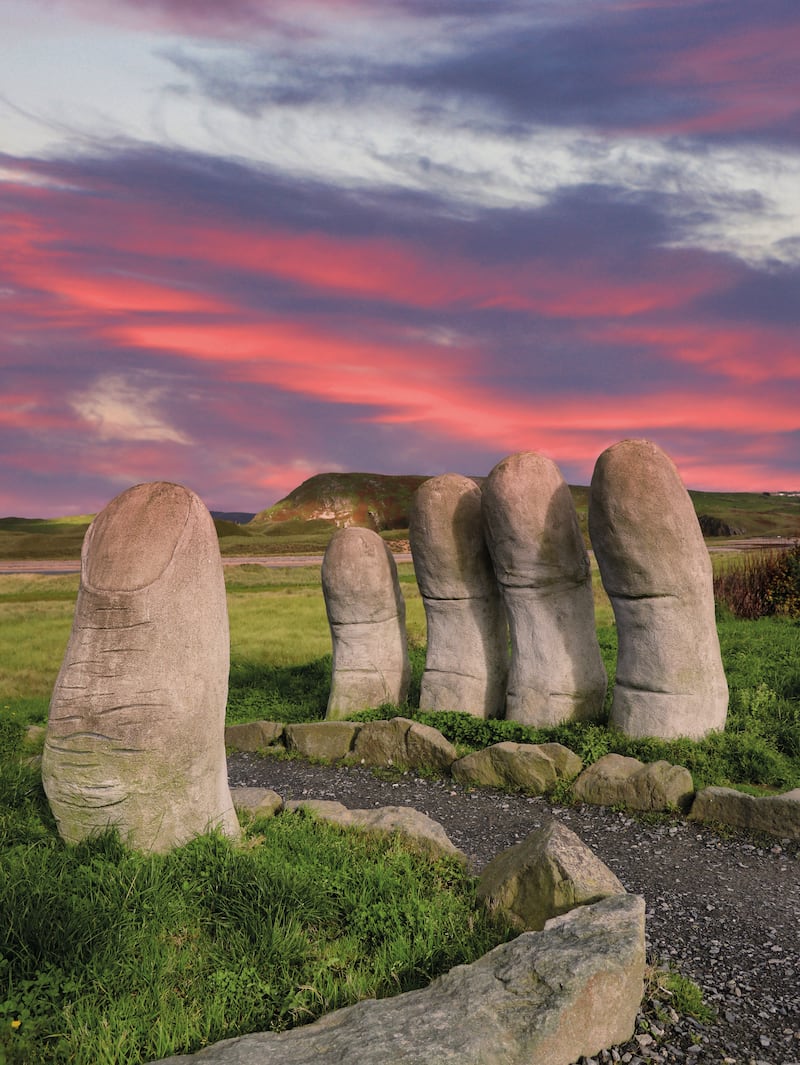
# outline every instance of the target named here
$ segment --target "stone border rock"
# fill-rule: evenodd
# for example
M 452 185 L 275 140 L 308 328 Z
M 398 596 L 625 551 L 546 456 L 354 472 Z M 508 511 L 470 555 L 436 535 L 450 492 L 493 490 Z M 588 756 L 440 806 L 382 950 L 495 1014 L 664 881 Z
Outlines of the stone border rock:
M 440 823 L 411 807 L 389 806 L 372 809 L 349 809 L 337 801 L 314 799 L 284 801 L 278 794 L 270 789 L 245 787 L 230 789 L 235 809 L 255 817 L 272 817 L 284 810 L 288 812 L 308 811 L 321 820 L 344 827 L 382 834 L 401 833 L 412 848 L 433 858 L 453 857 L 466 866 L 468 857 L 452 843 Z
M 639 895 L 615 895 L 552 919 L 541 932 L 525 932 L 469 965 L 457 966 L 425 988 L 380 1000 L 369 999 L 331 1013 L 311 1024 L 284 1032 L 263 1032 L 222 1041 L 193 1055 L 169 1057 L 153 1065 L 182 1065 L 191 1061 L 213 1065 L 262 1065 L 268 1061 L 288 1065 L 374 1065 L 385 1062 L 421 1065 L 523 1065 L 534 1061 L 554 1065 L 565 1065 L 626 1040 L 632 1034 L 644 988 L 645 946 L 645 902 Z
M 305 757 L 329 761 L 349 761 L 375 767 L 427 770 L 450 775 L 462 784 L 523 790 L 531 794 L 544 794 L 558 782 L 574 780 L 574 794 L 580 801 L 603 805 L 619 805 L 642 812 L 680 812 L 693 821 L 720 824 L 791 840 L 800 839 L 800 788 L 772 796 L 752 796 L 729 788 L 709 787 L 695 793 L 689 770 L 663 761 L 647 764 L 618 755 L 607 755 L 581 772 L 582 764 L 575 754 L 559 744 L 531 744 L 499 743 L 459 759 L 454 748 L 437 729 L 400 717 L 386 721 L 366 722 L 327 721 L 287 725 L 271 722 L 255 722 L 227 726 L 225 733 L 226 747 L 241 751 L 295 751 Z

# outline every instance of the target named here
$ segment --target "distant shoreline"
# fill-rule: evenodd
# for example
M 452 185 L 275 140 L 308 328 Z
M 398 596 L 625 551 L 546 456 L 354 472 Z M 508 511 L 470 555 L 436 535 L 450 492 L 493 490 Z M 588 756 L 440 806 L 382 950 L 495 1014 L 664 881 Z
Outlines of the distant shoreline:
M 0 560 L 0 575 L 54 575 L 80 573 L 80 559 L 52 560 L 35 560 Z M 295 555 L 222 556 L 223 566 L 251 564 L 273 568 L 321 565 L 323 556 L 319 554 Z M 784 537 L 755 537 L 708 544 L 709 553 L 786 548 L 792 547 L 796 540 Z M 412 562 L 411 552 L 393 552 L 396 562 Z

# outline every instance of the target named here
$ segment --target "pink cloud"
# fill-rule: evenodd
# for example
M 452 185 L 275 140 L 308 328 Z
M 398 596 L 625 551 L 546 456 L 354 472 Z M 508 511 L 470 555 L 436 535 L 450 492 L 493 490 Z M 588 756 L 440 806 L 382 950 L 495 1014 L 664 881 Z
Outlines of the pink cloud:
M 558 259 L 554 252 L 502 263 L 394 237 L 347 237 L 287 230 L 260 222 L 250 228 L 213 221 L 187 203 L 179 217 L 154 204 L 134 202 L 110 188 L 79 194 L 70 188 L 16 184 L 4 190 L 16 207 L 0 234 L 0 274 L 10 326 L 5 339 L 61 338 L 76 329 L 105 354 L 94 365 L 98 375 L 113 366 L 117 351 L 151 368 L 172 356 L 202 373 L 203 389 L 213 391 L 213 381 L 241 383 L 347 410 L 348 421 L 379 427 L 405 427 L 433 445 L 438 441 L 500 456 L 524 448 L 542 449 L 558 463 L 584 469 L 587 477 L 600 450 L 624 436 L 736 434 L 767 435 L 798 430 L 796 389 L 800 350 L 790 330 L 751 322 L 732 325 L 694 317 L 693 304 L 741 279 L 732 264 L 682 252 L 649 250 L 635 276 L 617 276 L 598 258 Z M 536 366 L 538 324 L 547 319 L 569 329 L 570 342 L 594 350 L 638 352 L 652 364 L 685 367 L 685 383 L 672 371 L 658 388 L 623 381 L 623 393 L 591 391 L 578 379 L 539 389 L 535 377 L 518 389 L 492 373 L 492 341 L 454 334 L 439 344 L 414 313 L 478 314 L 491 308 L 529 316 L 531 370 Z M 169 443 L 120 442 L 101 450 L 87 443 L 78 452 L 83 472 L 115 483 L 163 477 L 191 482 L 194 467 L 184 448 Z M 292 452 L 293 426 L 279 417 L 272 427 L 282 440 L 282 452 L 263 464 L 233 441 L 227 447 L 226 481 L 280 495 L 317 469 L 308 458 Z M 43 382 L 40 391 L 22 389 L 9 395 L 0 416 L 0 426 L 34 433 L 87 431 L 68 410 L 53 413 L 44 401 L 53 391 Z M 741 458 L 713 479 L 713 464 L 696 455 L 678 456 L 687 481 L 741 489 L 786 487 L 769 478 L 769 457 Z M 251 294 L 266 280 L 279 280 L 343 313 L 313 311 L 303 318 L 257 308 Z M 219 422 L 258 431 L 259 412 L 253 407 L 231 408 L 211 397 Z M 695 370 L 714 374 L 719 386 L 712 396 L 692 384 Z M 239 277 L 247 278 L 246 300 L 237 287 Z
M 745 129 L 767 128 L 780 122 L 796 126 L 800 93 L 800 67 L 796 59 L 800 51 L 800 19 L 792 24 L 770 26 L 753 24 L 745 29 L 719 33 L 712 41 L 672 55 L 661 69 L 647 70 L 647 80 L 684 89 L 692 86 L 701 91 L 706 103 L 699 114 L 656 125 L 657 130 L 698 134 L 718 132 L 738 133 Z

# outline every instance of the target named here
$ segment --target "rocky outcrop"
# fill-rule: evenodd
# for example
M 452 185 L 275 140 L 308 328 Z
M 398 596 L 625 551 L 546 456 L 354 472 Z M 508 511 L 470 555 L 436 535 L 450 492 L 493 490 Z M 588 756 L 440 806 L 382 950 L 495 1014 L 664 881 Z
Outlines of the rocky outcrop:
M 228 789 L 224 740 L 229 650 L 227 606 L 219 546 L 210 514 L 196 495 L 180 485 L 158 482 L 134 486 L 114 499 L 93 521 L 83 541 L 80 584 L 71 635 L 51 699 L 42 766 L 43 783 L 62 838 L 74 843 L 114 825 L 128 846 L 147 851 L 165 851 L 215 827 L 233 838 L 240 832 Z
M 698 739 L 725 726 L 728 692 L 720 654 L 715 618 L 711 563 L 691 500 L 672 461 L 653 443 L 643 440 L 625 440 L 606 450 L 597 461 L 590 488 L 589 531 L 602 578 L 614 610 L 618 634 L 618 660 L 610 723 L 630 736 Z
M 468 755 L 453 763 L 450 770 L 455 780 L 465 785 L 477 785 L 518 790 L 535 795 L 545 794 L 560 780 L 573 778 L 581 771 L 583 764 L 580 758 L 567 748 L 557 743 L 527 744 L 504 741 Z
M 483 488 L 483 510 L 487 542 L 505 604 L 511 640 L 511 660 L 506 699 L 505 718 L 534 726 L 552 726 L 568 721 L 598 718 L 602 710 L 607 683 L 596 634 L 590 567 L 571 494 L 557 467 L 545 456 L 532 452 L 523 452 L 504 459 L 491 472 Z
M 744 530 L 739 527 L 732 527 L 722 519 L 708 514 L 698 514 L 698 521 L 704 537 L 725 537 L 740 536 L 744 535 Z
M 717 786 L 705 788 L 698 792 L 689 814 L 691 821 L 721 823 L 750 831 L 761 832 L 783 839 L 800 839 L 800 788 L 782 794 L 769 796 L 753 796 L 731 789 Z
M 367 1000 L 328 1015 L 306 1027 L 279 1033 L 259 1033 L 224 1041 L 189 1057 L 170 1057 L 155 1065 L 181 1065 L 195 1060 L 200 1065 L 343 1065 L 531 1065 L 567 1065 L 631 1037 L 642 996 L 645 959 L 644 902 L 639 896 L 620 895 L 578 908 L 549 922 L 541 932 L 528 932 L 498 947 L 471 965 L 456 967 L 424 989 L 377 1001 Z
M 328 719 L 340 719 L 355 711 L 376 707 L 385 703 L 400 704 L 405 700 L 410 678 L 405 622 L 405 604 L 400 589 L 395 562 L 389 549 L 377 533 L 364 528 L 347 528 L 336 531 L 329 543 L 322 562 L 322 584 L 332 641 L 333 662 L 331 688 L 327 709 Z
M 624 894 L 625 888 L 613 873 L 571 830 L 554 820 L 548 825 L 531 833 L 521 842 L 500 853 L 487 865 L 480 876 L 477 891 L 478 897 L 490 912 L 503 915 L 514 926 L 521 930 L 539 930 L 552 918 L 580 906 L 590 904 L 610 896 Z
M 389 720 L 365 723 L 358 731 L 353 751 L 353 758 L 367 765 L 376 766 L 393 766 L 401 768 L 426 768 L 447 773 L 457 756 L 456 750 L 437 729 L 402 717 L 397 717 Z
M 416 576 L 425 609 L 427 624 L 426 666 L 421 683 L 419 709 L 434 711 L 462 711 L 484 718 L 503 715 L 508 661 L 507 632 L 504 608 L 484 538 L 480 489 L 470 478 L 447 473 L 424 482 L 416 492 L 410 518 L 409 535 Z
M 689 769 L 662 761 L 646 764 L 635 758 L 609 753 L 583 771 L 573 785 L 574 796 L 580 801 L 601 805 L 621 805 L 633 810 L 649 811 L 688 810 L 694 796 L 694 786 Z
M 349 809 L 336 801 L 306 799 L 288 801 L 285 805 L 286 811 L 308 810 L 322 820 L 344 827 L 353 827 L 366 831 L 382 834 L 400 833 L 414 849 L 433 857 L 454 857 L 466 865 L 466 856 L 452 843 L 441 825 L 426 815 L 410 807 L 390 806 L 373 809 Z

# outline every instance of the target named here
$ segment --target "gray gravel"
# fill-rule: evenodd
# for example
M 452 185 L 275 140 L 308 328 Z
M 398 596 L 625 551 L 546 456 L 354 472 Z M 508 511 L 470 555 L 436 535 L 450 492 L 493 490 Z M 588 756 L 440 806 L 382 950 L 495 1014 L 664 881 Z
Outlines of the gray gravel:
M 230 784 L 273 788 L 285 799 L 308 798 L 335 799 L 351 809 L 406 804 L 441 822 L 453 842 L 468 855 L 472 871 L 478 872 L 492 857 L 555 817 L 578 834 L 618 876 L 628 891 L 643 895 L 647 903 L 648 961 L 659 968 L 671 967 L 699 984 L 717 1019 L 704 1024 L 670 1012 L 665 1002 L 666 1023 L 647 1010 L 641 1015 L 633 1041 L 598 1054 L 597 1064 L 620 1061 L 636 1065 L 647 1062 L 721 1063 L 725 1065 L 800 1065 L 800 846 L 797 842 L 757 839 L 733 832 L 723 835 L 679 819 L 637 817 L 605 808 L 589 806 L 553 807 L 545 799 L 511 795 L 489 789 L 467 790 L 449 780 L 423 780 L 409 773 L 395 782 L 380 779 L 362 767 L 331 767 L 238 753 L 229 757 Z

